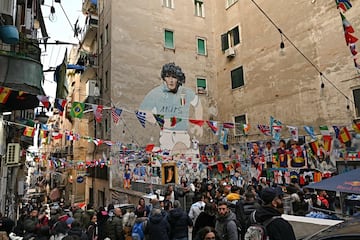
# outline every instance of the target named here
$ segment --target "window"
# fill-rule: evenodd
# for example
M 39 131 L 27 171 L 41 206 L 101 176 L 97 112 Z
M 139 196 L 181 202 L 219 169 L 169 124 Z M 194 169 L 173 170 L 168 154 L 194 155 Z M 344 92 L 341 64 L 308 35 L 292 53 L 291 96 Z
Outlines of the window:
M 203 0 L 196 0 L 194 1 L 195 5 L 195 16 L 204 17 L 205 17 L 203 2 Z
M 238 67 L 240 68 L 236 68 L 236 69 L 231 71 L 231 83 L 232 89 L 234 89 L 238 88 L 242 86 L 244 86 L 244 81 L 243 70 L 243 66 Z
M 163 6 L 169 8 L 174 8 L 174 0 L 163 0 Z
M 206 49 L 206 40 L 202 38 L 197 38 L 197 53 L 200 55 L 205 55 L 207 54 Z
M 105 77 L 104 88 L 105 90 L 108 89 L 108 74 L 109 76 L 108 71 L 105 72 Z
M 206 94 L 207 92 L 207 88 L 206 79 L 202 78 L 197 78 L 197 93 L 200 94 Z
M 226 0 L 226 8 L 228 8 L 237 2 L 239 0 Z
M 109 28 L 108 23 L 105 28 L 105 44 L 108 44 L 109 40 Z
M 234 120 L 235 124 L 235 135 L 243 135 L 244 131 L 243 133 L 244 124 L 247 124 L 246 117 L 245 113 L 244 115 L 235 116 Z
M 236 27 L 226 33 L 222 34 L 221 37 L 222 51 L 224 51 L 230 47 L 233 47 L 240 43 L 239 28 L 237 25 Z
M 360 89 L 355 89 L 354 91 L 353 89 L 353 94 L 355 106 L 355 113 L 356 117 L 360 117 Z
M 174 35 L 173 31 L 169 30 L 165 30 L 165 36 L 164 34 L 165 40 L 165 48 L 167 48 L 174 49 Z

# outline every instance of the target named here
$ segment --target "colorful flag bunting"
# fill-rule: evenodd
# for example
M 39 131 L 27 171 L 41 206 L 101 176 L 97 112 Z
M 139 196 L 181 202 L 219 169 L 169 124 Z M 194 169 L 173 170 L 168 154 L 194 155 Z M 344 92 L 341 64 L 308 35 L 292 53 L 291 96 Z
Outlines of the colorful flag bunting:
M 97 121 L 95 122 L 99 122 L 97 123 L 101 122 L 103 115 L 103 105 L 97 105 L 93 104 L 92 106 L 95 120 Z
M 321 125 L 323 126 L 319 126 L 320 132 L 321 135 L 326 136 L 330 136 L 330 132 L 327 125 Z
M 292 126 L 287 126 L 292 140 L 297 141 L 299 140 L 298 129 L 298 127 Z
M 189 119 L 190 124 L 191 123 L 199 126 L 202 127 L 205 122 L 206 121 L 202 120 Z
M 35 133 L 35 128 L 31 127 L 27 127 L 29 126 L 25 127 L 23 134 L 25 136 L 30 137 L 34 137 Z
M 72 104 L 72 108 L 70 114 L 71 117 L 76 118 L 82 118 L 83 116 L 84 109 L 85 107 L 85 103 L 79 102 L 73 102 Z
M 104 140 L 100 139 L 93 139 L 94 144 L 97 146 L 100 146 L 103 142 L 104 144 Z
M 304 130 L 308 133 L 306 134 L 309 134 L 311 138 L 315 140 L 316 138 L 317 140 L 317 138 L 314 132 L 314 128 L 311 126 L 304 126 Z
M 161 130 L 163 130 L 164 122 L 164 115 L 158 114 L 153 114 L 153 115 L 159 126 Z
M 208 120 L 209 121 L 206 121 L 208 125 L 214 134 L 217 134 L 218 128 L 217 126 L 217 122 L 216 121 L 212 121 Z
M 261 132 L 266 136 L 271 136 L 270 129 L 270 127 L 266 125 L 264 125 L 258 124 L 257 127 L 260 131 Z
M 339 8 L 344 12 L 345 12 L 351 8 L 352 6 L 349 0 L 335 0 L 336 4 L 337 4 L 337 8 Z
M 0 102 L 1 104 L 5 104 L 7 101 L 11 93 L 11 89 L 6 87 L 0 87 Z
M 112 107 L 112 111 L 111 112 L 113 120 L 114 123 L 117 124 L 119 123 L 117 122 L 119 122 L 122 111 L 123 110 L 115 107 Z
M 54 106 L 55 104 L 55 106 L 59 111 L 60 116 L 62 116 L 64 111 L 67 100 L 63 99 L 56 98 L 55 101 Z
M 145 128 L 146 120 L 146 113 L 144 112 L 139 111 L 135 111 L 136 116 L 141 124 L 143 128 Z

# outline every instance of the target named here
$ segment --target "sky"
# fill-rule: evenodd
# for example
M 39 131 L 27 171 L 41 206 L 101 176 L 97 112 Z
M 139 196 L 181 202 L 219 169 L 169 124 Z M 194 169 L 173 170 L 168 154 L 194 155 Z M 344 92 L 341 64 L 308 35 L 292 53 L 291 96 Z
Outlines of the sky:
M 45 0 L 42 9 L 46 28 L 49 36 L 48 43 L 58 41 L 74 43 L 79 43 L 78 39 L 74 37 L 73 27 L 77 19 L 79 18 L 79 25 L 82 29 L 85 17 L 82 13 L 82 0 L 61 0 L 61 3 L 57 3 L 53 0 Z M 42 44 L 42 54 L 41 61 L 43 65 L 43 70 L 47 70 L 50 68 L 58 66 L 63 60 L 66 48 L 68 48 L 68 53 L 72 46 L 70 45 L 47 45 L 46 51 Z M 47 96 L 55 97 L 56 91 L 56 84 L 53 79 L 53 71 L 48 73 L 45 73 L 44 90 Z M 55 14 L 51 17 L 51 6 L 55 7 Z

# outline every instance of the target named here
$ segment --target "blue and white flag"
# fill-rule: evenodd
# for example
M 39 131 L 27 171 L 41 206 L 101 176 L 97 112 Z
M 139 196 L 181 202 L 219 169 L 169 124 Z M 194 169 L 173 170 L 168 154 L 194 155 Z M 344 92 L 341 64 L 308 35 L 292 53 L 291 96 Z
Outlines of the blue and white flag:
M 311 126 L 304 126 L 304 130 L 308 133 L 313 140 L 316 140 L 317 138 L 314 132 L 314 128 Z
M 141 124 L 143 128 L 145 128 L 146 120 L 146 113 L 144 112 L 138 111 L 134 112 L 136 113 L 136 116 Z

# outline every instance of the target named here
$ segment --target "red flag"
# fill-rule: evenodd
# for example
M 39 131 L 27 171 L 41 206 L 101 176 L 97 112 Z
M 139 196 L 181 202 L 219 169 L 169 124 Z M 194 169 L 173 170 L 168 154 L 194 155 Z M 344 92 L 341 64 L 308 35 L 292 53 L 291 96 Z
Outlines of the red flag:
M 330 152 L 331 148 L 332 141 L 332 137 L 330 136 L 323 136 L 323 142 L 324 146 L 323 147 L 326 152 Z
M 97 123 L 101 122 L 103 115 L 103 105 L 92 105 L 93 109 L 93 111 L 96 122 L 99 122 Z
M 0 103 L 1 103 L 5 104 L 7 101 L 11 93 L 11 89 L 6 87 L 0 87 Z
M 37 96 L 38 99 L 48 110 L 50 106 L 49 98 L 48 96 L 38 95 Z
M 205 122 L 204 120 L 199 120 L 189 119 L 190 124 L 191 123 L 199 126 L 202 127 Z
M 223 128 L 228 128 L 232 129 L 236 126 L 235 125 L 234 123 L 226 122 L 224 123 L 223 124 Z
M 52 138 L 55 140 L 60 139 L 62 138 L 62 134 L 58 132 L 53 132 L 52 134 Z
M 171 122 L 171 127 L 177 126 L 175 125 L 180 122 L 182 119 L 180 118 L 176 118 L 174 115 L 173 118 L 172 116 L 170 120 Z
M 347 45 L 354 43 L 356 43 L 358 40 L 359 39 L 347 32 L 345 32 L 345 38 Z
M 155 146 L 155 144 L 150 144 L 146 145 L 145 151 L 148 152 L 152 152 L 152 151 Z
M 217 163 L 218 172 L 220 172 L 220 173 L 224 171 L 224 168 L 223 163 L 219 162 L 221 163 Z
M 216 134 L 218 130 L 217 126 L 217 122 L 215 121 L 206 121 L 209 127 L 210 127 L 214 134 Z

